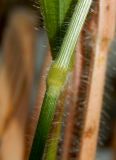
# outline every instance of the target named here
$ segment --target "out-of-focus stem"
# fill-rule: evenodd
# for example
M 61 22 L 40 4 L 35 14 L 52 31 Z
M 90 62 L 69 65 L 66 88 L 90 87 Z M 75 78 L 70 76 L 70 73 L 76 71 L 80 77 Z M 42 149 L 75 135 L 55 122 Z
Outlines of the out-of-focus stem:
M 9 19 L 8 25 L 6 30 L 5 33 L 3 41 L 3 47 L 4 61 L 3 68 L 5 68 L 6 74 L 5 81 L 7 81 L 9 97 L 10 101 L 9 100 L 6 104 L 7 99 L 4 94 L 4 98 L 5 104 L 8 110 L 12 111 L 8 114 L 6 116 L 4 120 L 4 125 L 1 144 L 1 155 L 0 155 L 2 160 L 8 160 L 6 159 L 13 160 L 20 160 L 24 158 L 24 148 L 25 144 L 24 137 L 25 126 L 29 109 L 28 107 L 30 102 L 30 97 L 32 88 L 33 74 L 33 59 L 34 45 L 35 37 L 34 22 L 36 22 L 35 18 L 32 16 L 35 15 L 29 10 L 23 9 L 25 10 L 18 10 L 13 12 Z M 33 17 L 33 19 L 34 20 L 30 19 Z M 7 113 L 7 109 L 6 112 Z

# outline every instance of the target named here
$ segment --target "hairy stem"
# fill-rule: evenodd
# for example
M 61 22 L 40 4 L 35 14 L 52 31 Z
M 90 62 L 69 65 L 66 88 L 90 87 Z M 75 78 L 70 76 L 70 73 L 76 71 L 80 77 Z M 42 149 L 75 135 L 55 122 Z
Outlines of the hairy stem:
M 41 112 L 34 139 L 31 152 L 30 155 L 30 160 L 35 160 L 39 158 L 41 160 L 43 155 L 46 142 L 49 133 L 56 108 L 57 101 L 66 81 L 67 76 L 69 71 L 70 60 L 74 52 L 75 46 L 84 23 L 90 7 L 92 0 L 79 0 L 76 6 L 68 29 L 62 45 L 58 57 L 51 66 L 50 70 L 48 74 L 47 83 L 47 88 Z M 57 147 L 55 142 L 54 148 L 55 147 Z M 48 155 L 47 159 L 50 159 Z

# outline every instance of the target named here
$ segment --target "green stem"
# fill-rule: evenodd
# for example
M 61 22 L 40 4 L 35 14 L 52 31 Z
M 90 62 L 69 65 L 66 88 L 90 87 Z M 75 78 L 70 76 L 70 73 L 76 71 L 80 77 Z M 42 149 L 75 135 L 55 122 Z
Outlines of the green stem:
M 52 123 L 52 127 L 50 131 L 48 140 L 47 140 L 45 149 L 44 154 L 44 160 L 56 160 L 57 158 L 57 152 L 59 140 L 61 136 L 60 137 L 61 133 L 63 118 L 63 116 L 65 108 L 64 105 L 65 107 L 65 102 L 67 94 L 68 88 L 69 83 L 68 82 L 65 86 L 65 87 L 63 91 L 60 96 L 59 100 L 58 100 L 59 102 L 57 106 L 56 113 L 54 119 Z
M 40 116 L 35 135 L 33 142 L 32 149 L 30 155 L 29 160 L 41 160 L 43 155 L 46 141 L 48 137 L 49 131 L 51 127 L 52 121 L 54 117 L 54 115 L 56 108 L 56 104 L 61 91 L 63 85 L 65 81 L 67 73 L 65 70 L 61 70 L 61 71 L 53 66 L 52 65 L 52 70 L 49 71 L 47 82 L 47 90 L 44 99 Z M 62 75 L 64 76 L 61 76 Z M 58 77 L 60 78 L 57 78 Z
M 42 12 L 44 19 L 44 23 L 46 27 L 49 40 L 51 49 L 52 51 L 52 58 L 54 59 L 58 56 L 59 52 L 59 49 L 61 45 L 65 34 L 64 29 L 67 30 L 68 25 L 66 25 L 67 21 L 69 22 L 72 15 L 73 7 L 71 5 L 73 1 L 73 6 L 77 0 L 40 0 L 40 3 Z M 51 28 L 51 24 L 52 22 L 52 26 Z
M 73 16 L 69 25 L 69 27 L 65 37 L 61 48 L 60 53 L 56 61 L 57 65 L 60 67 L 67 68 L 69 65 L 71 57 L 74 51 L 75 46 L 79 37 L 79 35 L 81 31 L 87 15 L 92 2 L 92 0 L 79 0 L 75 8 L 75 10 L 73 14 Z
M 55 110 L 56 112 L 56 107 L 57 101 L 61 92 L 63 89 L 69 70 L 70 60 L 73 54 L 75 47 L 75 46 L 84 23 L 91 4 L 92 2 L 92 0 L 78 0 L 78 4 L 76 6 L 67 32 L 61 47 L 60 52 L 58 57 L 52 65 L 48 74 L 47 83 L 47 89 L 42 107 L 41 113 L 40 116 L 35 135 L 29 160 L 41 160 L 43 155 L 45 146 L 54 116 Z M 55 145 L 57 145 L 55 141 L 53 147 L 58 147 Z M 53 160 L 55 159 L 51 159 L 48 157 L 48 159 Z M 51 152 L 50 149 L 49 152 Z M 47 155 L 49 156 L 50 154 Z
M 50 94 L 48 90 L 45 95 L 45 96 L 42 109 L 40 116 L 39 123 L 38 123 L 34 139 L 32 148 L 30 156 L 30 158 L 28 159 L 33 160 L 41 160 L 43 155 L 46 139 L 47 139 L 49 130 L 52 122 L 53 116 L 53 114 L 55 111 L 56 102 L 59 95 L 59 93 L 58 93 L 55 95 L 51 95 L 51 92 Z

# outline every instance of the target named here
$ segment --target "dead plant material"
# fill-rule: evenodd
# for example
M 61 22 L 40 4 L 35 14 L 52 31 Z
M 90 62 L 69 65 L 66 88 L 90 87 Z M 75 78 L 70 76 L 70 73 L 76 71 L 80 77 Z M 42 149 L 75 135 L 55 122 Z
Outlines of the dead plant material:
M 97 24 L 98 25 L 94 26 L 93 31 L 96 28 L 95 40 L 92 51 L 93 51 L 93 62 L 92 71 L 90 79 L 90 84 L 88 93 L 88 97 L 85 115 L 84 119 L 84 124 L 82 133 L 81 137 L 81 143 L 79 157 L 80 160 L 86 160 L 84 159 L 93 160 L 95 157 L 97 142 L 99 128 L 102 105 L 104 87 L 106 70 L 107 59 L 109 47 L 114 37 L 115 26 L 116 14 L 116 7 L 113 7 L 116 5 L 116 1 L 114 0 L 109 0 L 107 1 L 103 0 L 98 2 L 98 19 Z M 113 25 L 109 28 L 107 24 L 111 24 Z
M 104 0 L 94 0 L 90 15 L 89 15 L 84 27 L 80 40 L 80 50 L 76 52 L 77 56 L 80 52 L 81 56 L 76 58 L 80 59 L 76 63 L 77 67 L 75 73 L 76 71 L 75 79 L 80 79 L 78 85 L 74 84 L 73 91 L 77 93 L 76 102 L 74 98 L 69 104 L 70 111 L 67 119 L 66 128 L 64 132 L 64 142 L 62 150 L 63 150 L 62 155 L 62 160 L 68 160 L 72 158 L 82 160 L 92 160 L 95 158 L 98 135 L 102 105 L 103 94 L 104 88 L 106 68 L 108 51 L 111 43 L 114 36 L 115 25 L 116 13 L 116 4 L 115 0 L 108 0 L 107 2 Z M 110 28 L 108 24 L 112 24 Z

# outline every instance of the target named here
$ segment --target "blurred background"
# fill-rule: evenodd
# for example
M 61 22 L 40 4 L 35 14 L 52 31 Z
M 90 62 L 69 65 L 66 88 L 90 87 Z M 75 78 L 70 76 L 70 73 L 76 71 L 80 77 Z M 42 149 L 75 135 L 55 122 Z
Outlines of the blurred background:
M 23 0 L 2 0 L 0 3 L 0 160 L 21 160 L 26 159 L 26 153 L 28 153 L 28 149 L 31 143 L 30 123 L 33 111 L 36 104 L 36 98 L 38 93 L 39 87 L 39 81 L 41 81 L 40 75 L 41 75 L 43 63 L 45 59 L 48 48 L 48 42 L 46 34 L 42 26 L 42 21 L 40 13 L 38 8 L 38 4 L 33 1 Z M 38 111 L 37 116 L 35 115 L 34 119 L 36 120 L 38 116 Z M 34 126 L 31 130 L 34 130 Z
M 39 111 L 39 109 L 36 110 L 33 116 L 32 116 L 34 108 L 40 103 L 43 97 L 43 93 L 44 87 L 42 87 L 45 76 L 43 77 L 40 75 L 46 75 L 49 67 L 49 62 L 52 60 L 48 52 L 48 42 L 46 33 L 43 26 L 43 22 L 38 3 L 33 1 L 27 0 L 1 0 L 0 3 L 0 160 L 21 160 L 26 159 L 30 149 L 31 144 L 35 126 Z M 100 130 L 98 142 L 98 149 L 96 157 L 96 160 L 116 160 L 116 40 L 115 38 L 110 48 L 107 67 L 106 83 L 105 87 L 103 103 L 103 107 Z M 43 69 L 46 66 L 47 69 L 44 72 Z M 40 96 L 37 101 L 38 94 Z

